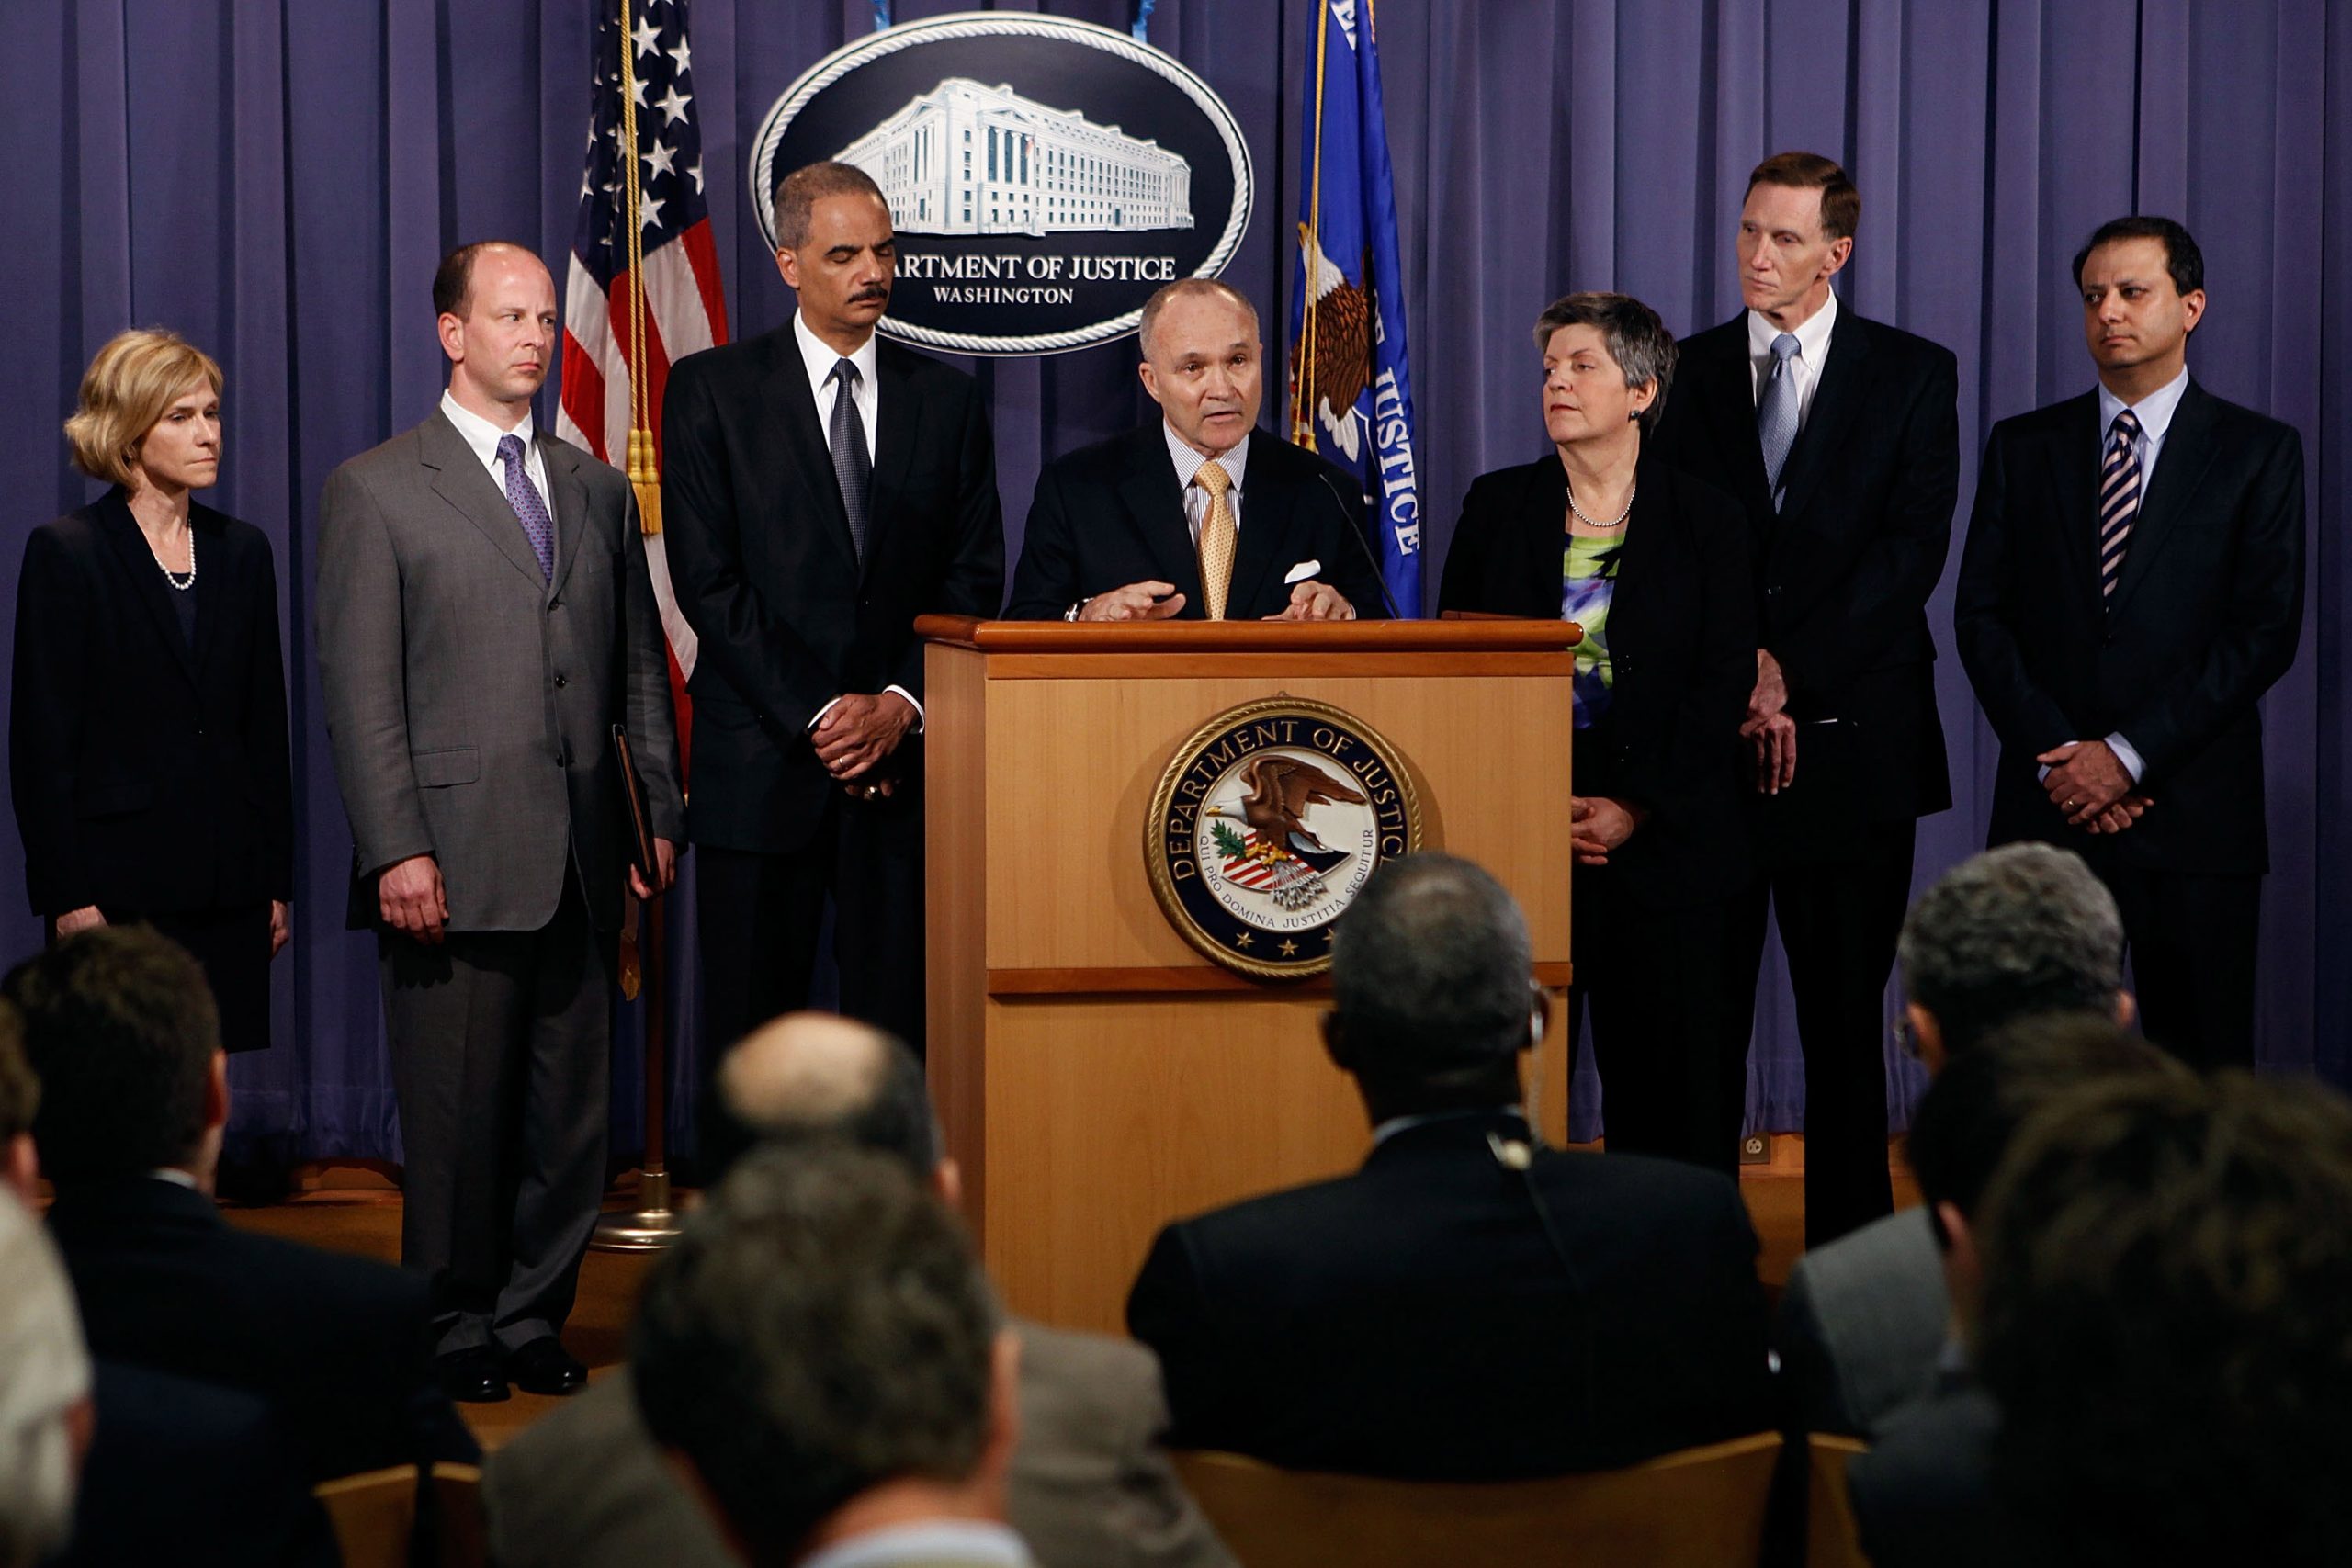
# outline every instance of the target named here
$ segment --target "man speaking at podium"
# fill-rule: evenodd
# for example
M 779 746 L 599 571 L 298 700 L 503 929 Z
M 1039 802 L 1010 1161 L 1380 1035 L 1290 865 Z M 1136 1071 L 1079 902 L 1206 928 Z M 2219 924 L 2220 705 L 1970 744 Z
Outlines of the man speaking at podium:
M 1221 281 L 1194 277 L 1166 285 L 1145 304 L 1139 325 L 1142 385 L 1162 409 L 1163 419 L 1069 455 L 1047 466 L 1040 476 L 1005 616 L 1015 619 L 1349 620 L 1383 604 L 1381 582 L 1363 538 L 1363 506 L 1354 479 L 1314 455 L 1255 426 L 1261 400 L 1262 365 L 1258 316 L 1246 297 Z

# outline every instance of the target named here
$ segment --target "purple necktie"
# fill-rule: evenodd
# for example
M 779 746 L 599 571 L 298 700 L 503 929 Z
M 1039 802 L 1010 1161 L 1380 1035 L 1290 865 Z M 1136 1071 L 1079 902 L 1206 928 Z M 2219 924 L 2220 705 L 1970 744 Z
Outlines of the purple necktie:
M 551 516 L 544 501 L 529 478 L 525 464 L 523 445 L 518 435 L 507 434 L 500 438 L 496 456 L 506 467 L 505 494 L 531 545 L 546 580 L 551 581 L 553 563 L 553 535 Z

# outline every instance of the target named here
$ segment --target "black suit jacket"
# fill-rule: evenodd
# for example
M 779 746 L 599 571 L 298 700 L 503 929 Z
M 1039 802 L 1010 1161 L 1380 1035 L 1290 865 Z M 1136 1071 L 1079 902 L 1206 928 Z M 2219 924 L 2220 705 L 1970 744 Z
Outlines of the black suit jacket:
M 11 780 L 33 911 L 49 917 L 96 903 L 161 912 L 292 899 L 292 806 L 285 691 L 271 545 L 259 529 L 198 504 L 189 512 L 197 544 L 198 614 L 193 648 L 183 636 L 164 579 L 119 487 L 96 502 L 32 531 L 18 584 L 11 716 Z
M 1048 465 L 1040 475 L 1005 617 L 1054 620 L 1080 600 L 1139 581 L 1168 581 L 1186 598 L 1176 618 L 1201 619 L 1206 615 L 1198 561 L 1160 421 L 1070 453 Z M 1363 541 L 1364 510 L 1355 479 L 1320 457 L 1259 428 L 1250 434 L 1227 615 L 1233 621 L 1278 615 L 1291 600 L 1284 578 L 1302 562 L 1320 563 L 1313 577 L 1334 587 L 1367 619 L 1386 615 L 1381 582 Z
M 141 1368 L 100 1360 L 94 1368 L 95 1437 L 79 1481 L 72 1544 L 48 1568 L 109 1568 L 130 1563 L 217 1565 L 220 1568 L 334 1568 L 343 1561 L 325 1515 L 311 1494 L 291 1447 L 267 1402 L 258 1395 Z
M 74 1286 L 92 1355 L 257 1393 L 274 1407 L 311 1483 L 376 1468 L 443 1459 L 478 1462 L 479 1450 L 437 1385 L 431 1359 L 426 1281 L 422 1277 L 374 1261 L 331 1253 L 229 1227 L 209 1197 L 160 1179 L 136 1178 L 66 1186 L 50 1213 L 49 1224 Z
M 815 832 L 831 783 L 806 734 L 811 720 L 832 698 L 899 685 L 921 699 L 923 649 L 910 625 L 922 613 L 992 615 L 1003 591 L 1002 527 L 989 420 L 972 378 L 887 341 L 876 344 L 877 416 L 865 558 L 859 565 L 795 330 L 790 322 L 763 336 L 691 355 L 673 367 L 665 393 L 662 492 L 668 558 L 679 605 L 700 641 L 690 689 L 696 704 L 687 833 L 695 842 L 777 853 L 799 848 Z M 921 742 L 910 735 L 884 770 L 919 777 Z
M 1936 653 L 1925 609 L 1945 566 L 1959 479 L 1955 356 L 1947 348 L 1856 314 L 1841 302 L 1810 412 L 1784 467 L 1783 505 L 1774 512 L 1761 457 L 1745 313 L 1683 342 L 1668 404 L 1654 441 L 1657 455 L 1734 495 L 1749 520 L 1759 645 L 1781 664 L 1799 732 L 1795 782 L 1775 795 L 1754 795 L 1760 852 L 1777 861 L 1836 857 L 1857 820 L 1897 820 L 1938 812 L 1951 806 L 1947 760 L 1931 674 Z
M 2301 439 L 2291 427 L 2211 395 L 2192 381 L 2184 392 L 2146 487 L 2113 599 L 2100 593 L 2096 492 L 2102 439 L 2095 391 L 2002 422 L 1988 438 L 1954 606 L 1959 649 L 1974 689 L 2001 741 L 1990 840 L 2044 840 L 2111 855 L 2122 863 L 2202 874 L 2256 874 L 2267 869 L 2259 698 L 2292 664 L 2303 612 L 2304 494 Z M 2144 761 L 2142 787 L 2156 804 L 2133 828 L 2107 843 L 2068 828 L 2040 785 L 2036 755 L 2068 741 L 2100 739 L 2120 732 Z
M 1739 725 L 1754 679 L 1755 621 L 1748 581 L 1747 541 L 1736 504 L 1716 488 L 1646 457 L 1641 466 L 1607 623 L 1613 686 L 1603 726 L 1580 737 L 1573 763 L 1576 793 L 1621 798 L 1649 809 L 1651 817 L 1610 860 L 1627 896 L 1649 908 L 1667 908 L 1722 895 L 1747 874 L 1748 840 L 1741 804 Z M 1556 620 L 1560 613 L 1567 488 L 1565 468 L 1552 457 L 1482 476 L 1472 484 L 1446 560 L 1440 607 Z
M 1126 1303 L 1129 1328 L 1160 1355 L 1177 1445 L 1238 1450 L 1285 1466 L 1433 1479 L 1507 1478 L 1610 1466 L 1770 1427 L 1765 1307 L 1754 1268 L 1758 1244 L 1735 1185 L 1714 1171 L 1638 1156 L 1541 1152 L 1526 1177 L 1502 1167 L 1489 1150 L 1489 1133 L 1524 1138 L 1523 1121 L 1500 1112 L 1432 1122 L 1392 1134 L 1354 1175 L 1270 1195 L 1167 1227 L 1159 1236 Z M 1550 1216 L 1557 1251 L 1536 1208 L 1535 1192 Z

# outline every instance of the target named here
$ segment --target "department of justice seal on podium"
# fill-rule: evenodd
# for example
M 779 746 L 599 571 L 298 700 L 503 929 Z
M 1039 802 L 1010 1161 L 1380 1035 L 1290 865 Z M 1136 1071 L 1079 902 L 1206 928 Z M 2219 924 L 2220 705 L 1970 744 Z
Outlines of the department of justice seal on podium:
M 1329 704 L 1279 696 L 1234 707 L 1208 720 L 1176 750 L 1153 793 L 1144 845 L 1149 881 L 1165 915 L 1190 944 L 1225 967 L 1261 979 L 1295 979 L 1321 974 L 1330 966 L 1331 927 L 1382 862 L 1420 847 L 1420 809 L 1408 771 L 1395 745 L 1362 720 Z

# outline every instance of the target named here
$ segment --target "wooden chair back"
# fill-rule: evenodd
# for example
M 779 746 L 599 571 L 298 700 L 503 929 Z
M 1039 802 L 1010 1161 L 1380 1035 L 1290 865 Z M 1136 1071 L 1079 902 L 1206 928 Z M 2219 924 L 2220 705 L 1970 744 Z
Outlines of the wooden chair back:
M 433 1464 L 429 1483 L 431 1539 L 424 1543 L 416 1540 L 421 1502 L 418 1466 L 403 1465 L 343 1477 L 319 1484 L 312 1491 L 328 1516 L 345 1568 L 417 1568 L 424 1563 L 444 1568 L 484 1568 L 488 1561 L 487 1538 L 481 1505 L 481 1470 L 477 1466 L 443 1461 Z
M 1186 1485 L 1246 1568 L 1458 1568 L 1466 1562 L 1589 1564 L 1616 1568 L 1744 1568 L 1760 1554 L 1772 1476 L 1782 1441 L 1778 1434 L 1763 1434 L 1682 1451 L 1618 1470 L 1507 1483 L 1410 1482 L 1283 1470 L 1246 1457 L 1213 1451 L 1180 1452 L 1174 1457 Z
M 1862 1551 L 1847 1483 L 1847 1466 L 1853 1456 L 1866 1451 L 1867 1444 L 1853 1438 L 1815 1433 L 1809 1437 L 1806 1523 L 1806 1568 L 1869 1568 L 1869 1560 Z

